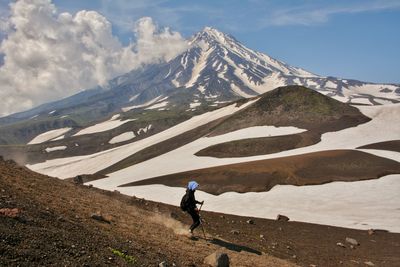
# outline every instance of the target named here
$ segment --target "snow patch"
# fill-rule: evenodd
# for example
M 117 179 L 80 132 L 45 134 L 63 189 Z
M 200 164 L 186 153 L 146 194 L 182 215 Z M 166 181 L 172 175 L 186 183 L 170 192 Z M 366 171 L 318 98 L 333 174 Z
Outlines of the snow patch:
M 130 119 L 126 120 L 110 120 L 99 123 L 81 130 L 77 133 L 72 136 L 78 136 L 83 135 L 90 134 L 107 131 L 118 127 L 126 123 L 131 121 L 135 121 L 137 119 Z
M 140 94 L 137 94 L 135 95 L 131 97 L 130 96 L 129 102 L 130 102 L 138 98 Z
M 332 89 L 336 89 L 337 88 L 337 84 L 336 84 L 333 82 L 329 80 L 325 83 L 325 87 L 332 88 Z
M 152 128 L 152 124 L 150 124 L 144 128 L 140 128 L 137 132 L 138 136 L 139 135 L 143 132 L 143 133 L 147 133 L 149 129 L 150 130 Z
M 146 110 L 148 110 L 159 109 L 167 106 L 169 102 L 167 101 L 162 101 L 164 102 L 160 102 L 155 104 L 151 106 L 146 108 Z
M 159 101 L 162 97 L 163 96 L 159 96 L 145 103 L 138 105 L 126 107 L 122 108 L 122 111 L 125 112 L 129 111 L 133 109 L 146 107 L 151 105 Z
M 197 62 L 193 68 L 191 77 L 190 79 L 185 86 L 187 88 L 192 87 L 196 82 L 200 75 L 202 71 L 206 66 L 208 57 L 214 50 L 213 48 L 208 48 L 206 51 L 202 50 L 200 57 Z
M 113 115 L 110 119 L 110 121 L 118 119 L 120 116 L 120 114 L 117 114 Z
M 374 101 L 380 104 L 384 105 L 389 104 L 393 104 L 393 102 L 389 100 L 382 99 L 376 98 L 374 98 Z
M 55 141 L 64 139 L 65 137 L 65 135 L 62 135 L 56 138 L 50 140 L 52 141 Z
M 57 151 L 64 150 L 68 147 L 66 146 L 57 146 L 55 147 L 47 148 L 44 150 L 48 153 L 53 151 Z
M 359 97 L 361 98 L 351 98 L 350 101 L 351 104 L 361 104 L 372 105 L 372 104 L 368 98 L 363 98 Z
M 195 103 L 190 103 L 190 108 L 192 109 L 197 107 L 201 105 L 201 103 L 199 102 L 193 102 Z
M 119 143 L 120 142 L 124 142 L 132 139 L 136 137 L 136 136 L 133 131 L 129 131 L 131 132 L 126 132 L 116 136 L 112 138 L 109 142 L 111 144 Z
M 32 139 L 31 141 L 27 143 L 29 145 L 42 143 L 53 139 L 59 137 L 59 136 L 64 134 L 72 129 L 73 128 L 59 128 L 61 129 L 57 129 L 46 132 L 39 135 Z

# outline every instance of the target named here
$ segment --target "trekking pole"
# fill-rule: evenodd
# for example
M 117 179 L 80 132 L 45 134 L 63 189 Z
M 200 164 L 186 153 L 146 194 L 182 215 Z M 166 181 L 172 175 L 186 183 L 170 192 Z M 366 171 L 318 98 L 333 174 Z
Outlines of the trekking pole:
M 202 229 L 205 240 L 207 241 L 206 235 L 205 232 L 203 225 L 203 222 L 201 217 L 200 214 L 201 209 L 203 205 L 203 203 L 202 203 L 198 211 L 200 220 L 200 225 Z

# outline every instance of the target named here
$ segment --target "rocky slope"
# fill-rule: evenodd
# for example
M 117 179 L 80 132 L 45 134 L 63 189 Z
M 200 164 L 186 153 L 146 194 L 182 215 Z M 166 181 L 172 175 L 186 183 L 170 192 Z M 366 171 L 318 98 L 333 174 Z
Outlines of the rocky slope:
M 363 231 L 294 222 L 276 221 L 207 212 L 202 212 L 207 239 L 203 240 L 201 231 L 196 232 L 197 238 L 190 239 L 183 234 L 191 220 L 177 208 L 132 197 L 75 184 L 34 173 L 9 161 L 0 160 L 0 249 L 1 255 L 0 266 L 43 266 L 47 265 L 90 266 L 107 266 L 111 265 L 126 266 L 155 266 L 164 261 L 170 265 L 183 266 L 205 266 L 203 258 L 216 251 L 223 251 L 229 255 L 232 266 L 358 266 L 362 265 L 389 266 L 397 266 L 400 259 L 400 235 L 381 231 Z M 354 239 L 360 245 L 352 245 L 349 238 Z

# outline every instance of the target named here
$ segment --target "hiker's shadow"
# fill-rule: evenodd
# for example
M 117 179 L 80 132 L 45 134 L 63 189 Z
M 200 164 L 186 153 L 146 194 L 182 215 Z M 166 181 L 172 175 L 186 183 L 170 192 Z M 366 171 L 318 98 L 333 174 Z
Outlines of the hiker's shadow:
M 258 255 L 262 255 L 262 253 L 261 252 L 251 248 L 244 246 L 231 243 L 215 238 L 214 238 L 209 241 L 212 243 L 219 246 L 224 247 L 227 249 L 234 251 L 239 252 L 243 251 L 256 254 Z

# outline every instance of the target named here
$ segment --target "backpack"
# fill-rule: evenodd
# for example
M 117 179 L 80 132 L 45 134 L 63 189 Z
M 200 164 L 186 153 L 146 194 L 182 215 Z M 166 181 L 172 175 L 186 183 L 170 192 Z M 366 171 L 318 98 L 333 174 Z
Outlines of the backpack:
M 182 198 L 180 204 L 180 208 L 181 206 L 182 211 L 187 211 L 189 202 L 189 195 L 187 192 Z

